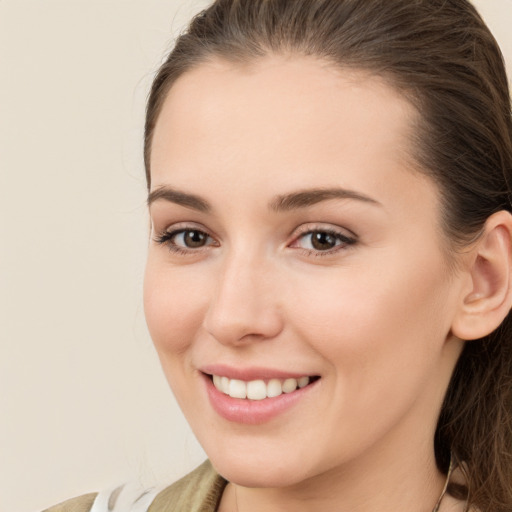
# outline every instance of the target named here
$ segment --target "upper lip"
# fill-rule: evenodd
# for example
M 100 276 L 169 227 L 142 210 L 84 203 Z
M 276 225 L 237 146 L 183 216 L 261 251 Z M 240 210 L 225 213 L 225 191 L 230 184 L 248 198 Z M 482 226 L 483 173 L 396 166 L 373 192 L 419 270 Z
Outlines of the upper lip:
M 213 364 L 200 367 L 199 370 L 204 373 L 210 375 L 214 375 L 226 377 L 230 379 L 236 379 L 245 381 L 277 379 L 283 380 L 289 378 L 298 378 L 306 376 L 312 376 L 316 375 L 308 372 L 296 372 L 284 370 L 262 367 L 235 367 L 223 364 Z

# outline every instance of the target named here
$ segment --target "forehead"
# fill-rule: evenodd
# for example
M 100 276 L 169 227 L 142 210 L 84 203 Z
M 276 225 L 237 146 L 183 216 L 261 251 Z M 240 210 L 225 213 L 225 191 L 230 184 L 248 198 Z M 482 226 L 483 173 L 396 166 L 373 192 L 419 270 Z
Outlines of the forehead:
M 155 128 L 151 154 L 152 189 L 171 184 L 179 188 L 191 188 L 207 193 L 210 185 L 221 180 L 231 192 L 269 190 L 277 194 L 286 193 L 291 186 L 301 187 L 342 186 L 372 195 L 393 187 L 409 187 L 404 181 L 418 179 L 418 173 L 412 173 L 413 162 L 409 135 L 418 113 L 405 97 L 383 80 L 364 71 L 339 68 L 314 58 L 274 56 L 264 58 L 245 66 L 220 60 L 204 63 L 182 75 L 172 87 L 165 101 Z

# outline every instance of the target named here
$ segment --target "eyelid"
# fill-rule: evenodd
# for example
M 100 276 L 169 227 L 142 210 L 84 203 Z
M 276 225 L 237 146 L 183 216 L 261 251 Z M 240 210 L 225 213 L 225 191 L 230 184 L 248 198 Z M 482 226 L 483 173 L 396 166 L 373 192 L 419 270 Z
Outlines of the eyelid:
M 203 224 L 195 221 L 189 221 L 169 222 L 163 219 L 159 220 L 155 219 L 153 223 L 153 230 L 161 233 L 168 232 L 181 229 L 196 229 L 201 231 L 210 232 Z
M 217 238 L 215 234 L 209 229 L 204 226 L 203 224 L 192 221 L 181 221 L 183 222 L 178 222 L 167 224 L 166 223 L 165 227 L 159 228 L 158 225 L 153 224 L 153 232 L 154 236 L 160 236 L 172 233 L 183 231 L 199 231 L 204 233 L 208 235 L 213 238 Z
M 296 237 L 313 232 L 317 231 L 322 232 L 326 232 L 338 234 L 346 238 L 356 241 L 358 240 L 358 236 L 351 230 L 345 227 L 335 225 L 335 224 L 319 222 L 308 222 L 301 225 L 293 231 L 292 236 Z

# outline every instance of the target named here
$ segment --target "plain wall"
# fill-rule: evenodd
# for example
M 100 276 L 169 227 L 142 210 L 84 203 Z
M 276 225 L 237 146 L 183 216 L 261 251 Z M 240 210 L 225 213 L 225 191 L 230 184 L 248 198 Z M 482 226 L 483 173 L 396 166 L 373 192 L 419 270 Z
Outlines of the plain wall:
M 192 13 L 199 11 L 208 2 L 199 0 L 0 0 L 0 479 L 0 511 L 32 512 L 81 493 L 103 489 L 127 480 L 139 480 L 146 485 L 173 480 L 199 463 L 205 457 L 182 417 L 164 379 L 145 326 L 141 295 L 148 225 L 142 158 L 142 133 L 144 104 L 152 77 L 165 52 Z M 512 0 L 482 0 L 475 2 L 494 31 L 512 69 Z

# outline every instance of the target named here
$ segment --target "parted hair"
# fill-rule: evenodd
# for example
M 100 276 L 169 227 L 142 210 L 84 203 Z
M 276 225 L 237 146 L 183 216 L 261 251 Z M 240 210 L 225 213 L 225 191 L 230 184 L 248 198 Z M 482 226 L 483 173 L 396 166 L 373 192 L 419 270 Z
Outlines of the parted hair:
M 510 94 L 502 55 L 496 41 L 478 13 L 468 0 L 217 0 L 193 19 L 188 28 L 179 38 L 155 77 L 148 100 L 144 144 L 144 154 L 147 182 L 150 188 L 150 157 L 153 132 L 166 95 L 173 84 L 182 74 L 206 61 L 219 58 L 234 62 L 249 63 L 270 54 L 279 54 L 317 57 L 338 67 L 363 70 L 384 79 L 407 97 L 419 114 L 411 142 L 411 153 L 418 169 L 436 182 L 440 190 L 443 231 L 453 254 L 479 237 L 487 217 L 500 210 L 511 210 L 512 156 L 512 123 Z M 440 414 L 433 443 L 439 469 L 446 473 L 451 456 L 466 470 L 466 487 L 451 486 L 450 492 L 457 497 L 465 498 L 482 512 L 512 512 L 512 321 L 510 314 L 497 330 L 484 338 L 466 342 L 453 374 Z

